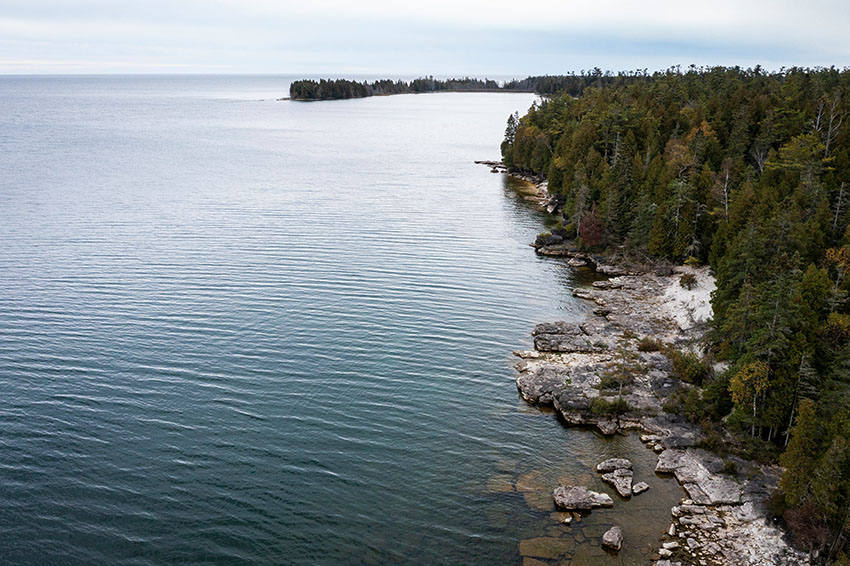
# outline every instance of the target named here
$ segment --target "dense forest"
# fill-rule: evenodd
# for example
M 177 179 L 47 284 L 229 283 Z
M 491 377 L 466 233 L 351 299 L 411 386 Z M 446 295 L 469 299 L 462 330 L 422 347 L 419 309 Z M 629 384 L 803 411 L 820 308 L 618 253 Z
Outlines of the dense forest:
M 495 81 L 487 79 L 463 78 L 456 78 L 441 80 L 430 77 L 418 78 L 408 82 L 400 80 L 377 80 L 371 83 L 354 81 L 343 79 L 301 80 L 293 82 L 290 87 L 290 98 L 294 100 L 326 100 L 345 99 L 397 94 L 439 92 L 469 92 L 490 91 L 513 92 L 533 92 L 543 95 L 551 95 L 557 93 L 568 93 L 577 97 L 587 86 L 600 86 L 609 84 L 615 80 L 622 81 L 637 80 L 643 76 L 637 72 L 616 77 L 604 74 L 598 68 L 585 74 L 552 76 L 530 76 L 524 79 L 508 81 L 502 85 Z
M 692 68 L 653 73 L 593 74 L 582 78 L 564 77 L 559 93 L 534 104 L 525 116 L 510 116 L 501 154 L 507 167 L 548 178 L 549 191 L 559 197 L 564 215 L 555 230 L 586 248 L 649 260 L 710 264 L 718 279 L 713 301 L 714 316 L 704 359 L 729 368 L 712 374 L 677 405 L 679 411 L 708 430 L 727 430 L 764 458 L 781 463 L 786 468 L 771 506 L 785 520 L 797 545 L 831 561 L 850 565 L 850 254 L 850 70 L 792 68 L 770 73 L 757 68 Z
M 290 86 L 290 98 L 294 100 L 330 100 L 356 98 L 385 95 L 447 91 L 463 92 L 478 91 L 495 91 L 503 89 L 496 81 L 467 78 L 440 80 L 429 77 L 407 81 L 377 80 L 371 83 L 353 81 L 344 79 L 328 80 L 301 80 L 293 82 Z

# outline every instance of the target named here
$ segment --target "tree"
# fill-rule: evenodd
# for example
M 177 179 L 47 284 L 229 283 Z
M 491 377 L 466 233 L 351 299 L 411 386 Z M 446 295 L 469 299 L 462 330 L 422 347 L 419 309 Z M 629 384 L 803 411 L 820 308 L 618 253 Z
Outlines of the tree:
M 587 248 L 593 248 L 601 244 L 603 236 L 603 232 L 602 225 L 595 207 L 583 217 L 579 225 L 578 232 L 582 245 Z
M 780 458 L 780 463 L 785 469 L 780 481 L 779 487 L 787 505 L 792 506 L 800 506 L 807 500 L 810 494 L 812 472 L 816 464 L 819 451 L 819 425 L 813 400 L 805 399 L 800 402 L 794 426 L 789 436 L 790 440 L 786 449 Z
M 756 436 L 757 410 L 758 401 L 767 388 L 768 382 L 769 366 L 763 361 L 754 361 L 743 366 L 732 378 L 730 382 L 730 387 L 733 402 L 739 409 L 743 410 L 751 404 L 752 410 L 751 436 Z

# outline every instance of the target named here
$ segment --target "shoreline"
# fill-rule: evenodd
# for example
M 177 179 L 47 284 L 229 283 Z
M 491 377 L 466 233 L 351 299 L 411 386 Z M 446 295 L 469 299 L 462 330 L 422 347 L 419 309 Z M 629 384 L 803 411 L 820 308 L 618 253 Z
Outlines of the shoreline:
M 508 90 L 500 88 L 498 89 L 449 89 L 429 91 L 388 93 L 371 94 L 366 96 L 355 96 L 335 98 L 315 98 L 285 97 L 277 98 L 276 101 L 282 101 L 289 100 L 297 102 L 313 102 L 343 100 L 349 100 L 378 97 L 396 96 L 403 95 L 421 95 L 451 93 L 460 93 L 483 94 L 489 93 L 502 94 L 536 94 L 539 96 L 547 96 L 537 93 L 533 90 L 524 89 Z
M 528 404 L 553 408 L 564 426 L 594 429 L 607 436 L 636 430 L 645 446 L 657 454 L 656 474 L 673 475 L 688 495 L 671 509 L 671 523 L 666 532 L 660 533 L 651 563 L 658 566 L 695 565 L 736 565 L 747 566 L 809 564 L 808 556 L 789 545 L 784 532 L 770 523 L 767 502 L 781 475 L 779 466 L 765 466 L 736 457 L 722 458 L 700 447 L 708 440 L 700 428 L 677 415 L 665 413 L 662 406 L 675 389 L 693 387 L 672 376 L 672 363 L 660 351 L 641 351 L 639 339 L 650 338 L 684 351 L 696 351 L 711 315 L 710 295 L 715 282 L 708 268 L 677 267 L 656 272 L 628 269 L 609 263 L 607 258 L 581 251 L 562 241 L 546 245 L 532 244 L 539 255 L 566 258 L 572 267 L 586 267 L 611 278 L 572 290 L 574 295 L 595 305 L 580 323 L 556 322 L 538 324 L 533 330 L 534 348 L 516 352 L 516 386 Z M 536 186 L 538 205 L 544 208 L 555 199 L 546 191 L 546 180 L 509 173 L 501 162 L 475 161 L 490 167 L 492 172 L 504 173 Z M 618 372 L 632 376 L 629 384 L 610 396 L 602 384 L 602 377 Z M 604 407 L 622 397 L 630 409 L 604 415 Z M 685 272 L 697 277 L 695 289 L 682 289 L 678 280 Z

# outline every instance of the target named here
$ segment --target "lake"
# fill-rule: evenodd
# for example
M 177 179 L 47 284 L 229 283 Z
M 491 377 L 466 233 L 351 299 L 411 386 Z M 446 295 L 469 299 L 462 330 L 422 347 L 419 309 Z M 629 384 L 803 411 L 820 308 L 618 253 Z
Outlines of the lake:
M 550 220 L 518 195 L 514 182 L 472 161 L 496 158 L 509 113 L 528 109 L 533 95 L 498 93 L 408 95 L 316 103 L 281 101 L 294 77 L 0 77 L 0 548 L 0 562 L 27 564 L 521 564 L 520 541 L 542 537 L 564 541 L 557 563 L 642 564 L 668 522 L 670 504 L 682 494 L 674 483 L 652 475 L 652 456 L 633 435 L 612 440 L 561 426 L 554 415 L 526 405 L 516 394 L 511 351 L 529 347 L 534 323 L 554 319 L 579 320 L 589 307 L 570 294 L 584 277 L 560 260 L 539 258 L 528 245 Z M 576 480 L 610 493 L 591 468 L 613 454 L 636 458 L 636 481 L 647 480 L 654 491 L 565 527 L 552 518 L 551 490 L 560 482 Z M 625 521 L 626 548 L 618 556 L 599 549 L 601 533 L 617 520 Z

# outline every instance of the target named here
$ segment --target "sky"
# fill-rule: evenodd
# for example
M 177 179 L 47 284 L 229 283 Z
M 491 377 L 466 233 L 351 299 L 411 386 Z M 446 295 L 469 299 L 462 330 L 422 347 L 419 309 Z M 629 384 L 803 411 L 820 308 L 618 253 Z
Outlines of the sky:
M 210 73 L 413 76 L 431 74 L 438 76 L 460 75 L 500 77 L 563 73 L 599 67 L 604 70 L 664 69 L 677 65 L 759 65 L 770 70 L 793 66 L 850 66 L 850 0 L 714 0 L 710 2 L 643 0 L 428 0 L 422 1 L 388 0 L 300 0 L 0 0 L 0 73 Z

